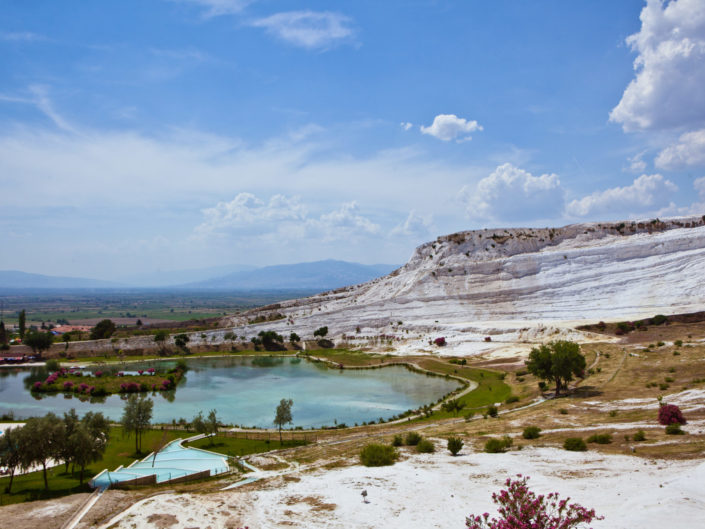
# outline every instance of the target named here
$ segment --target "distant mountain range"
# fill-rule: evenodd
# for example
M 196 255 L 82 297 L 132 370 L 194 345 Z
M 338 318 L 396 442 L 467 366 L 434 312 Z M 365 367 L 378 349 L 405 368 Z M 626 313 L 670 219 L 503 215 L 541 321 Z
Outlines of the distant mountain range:
M 385 275 L 397 268 L 397 265 L 369 265 L 333 260 L 324 260 L 315 262 L 270 266 L 259 268 L 243 265 L 230 265 L 200 269 L 168 271 L 123 278 L 119 282 L 85 278 L 52 276 L 14 271 L 0 271 L 0 289 L 120 289 L 143 288 L 206 290 L 311 290 L 322 291 L 360 283 Z

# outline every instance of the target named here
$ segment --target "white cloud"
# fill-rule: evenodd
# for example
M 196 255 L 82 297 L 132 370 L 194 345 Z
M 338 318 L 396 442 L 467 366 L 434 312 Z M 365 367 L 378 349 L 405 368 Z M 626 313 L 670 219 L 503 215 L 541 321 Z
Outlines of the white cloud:
M 564 190 L 557 175 L 547 174 L 536 176 L 509 163 L 506 163 L 497 167 L 493 173 L 478 182 L 474 188 L 466 186 L 461 189 L 460 197 L 466 207 L 467 214 L 473 219 L 487 219 L 511 221 L 519 221 L 543 219 L 554 219 L 561 216 L 564 203 Z
M 245 9 L 250 4 L 255 0 L 170 0 L 175 2 L 195 4 L 205 9 L 204 16 L 207 18 L 224 15 L 231 15 L 239 13 Z
M 48 39 L 42 35 L 30 32 L 0 32 L 0 40 L 11 42 L 34 42 L 46 40 Z
M 428 236 L 431 232 L 433 224 L 433 220 L 431 215 L 423 216 L 417 214 L 415 210 L 411 210 L 405 221 L 394 227 L 389 234 L 392 236 L 420 237 Z
M 28 104 L 35 106 L 41 112 L 53 122 L 55 126 L 67 132 L 76 132 L 75 127 L 58 112 L 55 109 L 52 101 L 49 96 L 47 87 L 41 85 L 30 85 L 28 89 L 30 93 L 30 97 L 20 96 L 13 96 L 4 94 L 0 94 L 0 101 L 4 101 L 13 103 Z
M 667 170 L 675 170 L 693 166 L 705 166 L 705 129 L 702 129 L 682 134 L 677 142 L 667 147 L 660 152 L 654 162 L 657 167 Z
M 400 124 L 401 128 L 405 131 L 409 131 L 413 126 L 414 125 L 410 122 L 401 122 Z
M 194 235 L 201 239 L 213 236 L 230 236 L 239 240 L 255 237 L 260 239 L 264 237 L 271 240 L 312 239 L 328 242 L 380 234 L 379 226 L 360 214 L 359 207 L 355 201 L 342 204 L 338 209 L 322 214 L 317 217 L 311 216 L 299 197 L 289 197 L 279 194 L 273 196 L 266 202 L 258 198 L 253 193 L 239 193 L 231 202 L 220 202 L 215 206 L 203 210 L 203 222 L 194 229 Z
M 644 174 L 635 179 L 629 186 L 617 187 L 595 192 L 582 198 L 571 201 L 566 208 L 567 214 L 571 216 L 583 217 L 608 214 L 616 214 L 623 217 L 635 213 L 654 211 L 669 206 L 671 197 L 678 189 L 676 185 L 659 174 L 648 175 Z
M 647 163 L 643 159 L 643 157 L 646 153 L 646 151 L 642 151 L 631 157 L 627 158 L 629 165 L 628 170 L 635 173 L 640 173 L 644 171 L 647 167 Z
M 701 0 L 674 0 L 667 2 L 660 0 L 647 0 L 647 5 L 643 9 L 640 16 L 642 24 L 640 31 L 627 38 L 627 43 L 638 55 L 634 62 L 635 77 L 626 88 L 620 101 L 610 114 L 610 120 L 621 124 L 625 131 L 691 126 L 705 122 L 705 25 L 705 3 Z
M 280 12 L 265 18 L 258 19 L 251 22 L 251 26 L 263 28 L 269 33 L 294 45 L 308 49 L 327 48 L 334 44 L 350 39 L 354 33 L 350 26 L 351 18 L 338 13 L 306 11 Z
M 694 181 L 694 188 L 698 193 L 701 199 L 705 201 L 705 177 L 700 177 Z
M 421 133 L 430 135 L 444 141 L 451 141 L 463 135 L 476 131 L 480 131 L 484 129 L 476 120 L 469 121 L 463 118 L 460 118 L 454 114 L 439 114 L 434 118 L 433 123 L 428 127 L 420 126 Z M 472 138 L 469 136 L 465 136 L 457 141 L 467 141 Z

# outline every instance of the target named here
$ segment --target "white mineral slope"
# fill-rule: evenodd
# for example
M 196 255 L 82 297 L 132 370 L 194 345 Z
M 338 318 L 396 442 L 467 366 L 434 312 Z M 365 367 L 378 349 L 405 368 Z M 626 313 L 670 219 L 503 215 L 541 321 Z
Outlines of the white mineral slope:
M 445 336 L 450 345 L 445 351 L 454 354 L 467 354 L 497 347 L 496 342 L 507 345 L 538 342 L 558 337 L 575 338 L 575 331 L 569 330 L 576 322 L 644 317 L 660 313 L 692 312 L 705 309 L 705 222 L 703 216 L 653 221 L 598 224 L 578 224 L 555 229 L 490 229 L 455 233 L 418 247 L 407 264 L 387 276 L 362 284 L 302 299 L 288 301 L 225 319 L 237 335 L 251 336 L 263 328 L 310 337 L 315 328 L 326 325 L 336 342 L 344 338 L 353 345 L 385 345 L 405 353 L 429 350 L 428 340 L 437 336 Z M 268 315 L 282 314 L 285 319 L 254 325 L 246 324 L 257 315 Z M 483 337 L 490 335 L 493 343 L 487 344 Z
M 498 454 L 475 453 L 465 448 L 457 458 L 445 452 L 425 455 L 413 454 L 406 460 L 389 467 L 370 468 L 358 466 L 296 475 L 301 481 L 290 480 L 286 483 L 254 491 L 229 491 L 209 495 L 165 494 L 135 505 L 103 526 L 117 529 L 153 526 L 147 521 L 161 513 L 174 513 L 172 529 L 194 527 L 196 522 L 213 527 L 232 527 L 332 529 L 350 529 L 463 528 L 466 515 L 497 512 L 490 495 L 501 488 L 505 479 L 520 474 L 530 476 L 529 487 L 539 495 L 555 491 L 586 507 L 595 509 L 605 519 L 589 524 L 596 529 L 632 529 L 636 527 L 651 528 L 690 529 L 701 527 L 705 514 L 705 464 L 701 461 L 677 461 L 647 460 L 632 456 L 605 455 L 595 452 L 577 453 L 551 448 L 526 448 L 521 451 Z M 362 503 L 362 490 L 368 491 L 368 503 Z

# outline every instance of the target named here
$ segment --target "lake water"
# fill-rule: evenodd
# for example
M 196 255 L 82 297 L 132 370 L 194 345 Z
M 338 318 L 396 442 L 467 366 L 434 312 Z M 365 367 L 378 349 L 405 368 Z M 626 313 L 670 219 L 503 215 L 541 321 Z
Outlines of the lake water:
M 271 427 L 277 405 L 282 398 L 291 398 L 294 403 L 292 410 L 294 426 L 309 427 L 332 426 L 335 421 L 349 425 L 388 418 L 432 402 L 458 387 L 458 381 L 415 373 L 402 366 L 394 366 L 371 370 L 337 370 L 318 363 L 291 357 L 225 357 L 189 359 L 189 372 L 174 391 L 148 394 L 154 401 L 153 422 L 167 422 L 184 417 L 188 422 L 201 410 L 206 416 L 209 410 L 216 409 L 221 422 L 247 426 Z M 43 415 L 50 411 L 60 414 L 74 407 L 80 416 L 87 411 L 100 411 L 116 422 L 121 417 L 125 398 L 122 394 L 82 401 L 76 395 L 52 394 L 32 395 L 28 389 L 35 380 L 44 380 L 47 375 L 44 369 L 1 368 L 0 373 L 0 414 L 13 412 L 16 418 Z M 153 367 L 162 372 L 176 364 L 172 361 L 153 361 L 110 366 L 112 371 L 131 371 Z M 93 369 L 107 372 L 105 367 Z

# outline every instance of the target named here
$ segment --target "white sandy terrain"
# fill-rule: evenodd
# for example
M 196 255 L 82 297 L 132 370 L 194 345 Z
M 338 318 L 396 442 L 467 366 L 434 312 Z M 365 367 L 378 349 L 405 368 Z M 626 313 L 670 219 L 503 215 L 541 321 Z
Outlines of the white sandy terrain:
M 649 528 L 692 529 L 700 526 L 705 517 L 705 462 L 648 460 L 632 456 L 603 455 L 593 451 L 578 453 L 550 448 L 529 448 L 504 454 L 475 453 L 465 448 L 457 458 L 444 450 L 427 455 L 412 454 L 392 467 L 370 468 L 358 466 L 295 475 L 301 481 L 288 481 L 257 491 L 234 490 L 208 495 L 168 494 L 157 496 L 133 506 L 103 526 L 118 529 L 153 528 L 159 514 L 169 514 L 169 528 L 214 527 L 362 529 L 463 528 L 466 514 L 496 513 L 490 494 L 500 489 L 505 479 L 519 473 L 530 476 L 530 487 L 537 493 L 556 491 L 587 507 L 593 508 L 606 519 L 591 524 L 596 529 L 618 529 Z M 361 493 L 365 489 L 369 503 L 363 503 Z

